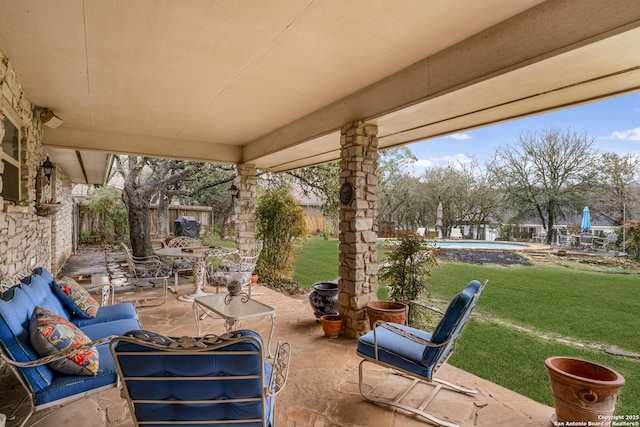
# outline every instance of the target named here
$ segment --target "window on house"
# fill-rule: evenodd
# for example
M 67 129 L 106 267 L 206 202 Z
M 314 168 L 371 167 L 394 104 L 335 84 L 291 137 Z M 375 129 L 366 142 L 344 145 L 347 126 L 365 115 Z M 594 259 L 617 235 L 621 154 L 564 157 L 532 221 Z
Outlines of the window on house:
M 0 130 L 0 135 L 2 135 L 2 150 L 0 153 L 0 158 L 4 166 L 2 174 L 2 190 L 0 194 L 5 200 L 16 201 L 20 201 L 20 128 L 3 110 L 2 119 L 2 123 L 3 129 Z

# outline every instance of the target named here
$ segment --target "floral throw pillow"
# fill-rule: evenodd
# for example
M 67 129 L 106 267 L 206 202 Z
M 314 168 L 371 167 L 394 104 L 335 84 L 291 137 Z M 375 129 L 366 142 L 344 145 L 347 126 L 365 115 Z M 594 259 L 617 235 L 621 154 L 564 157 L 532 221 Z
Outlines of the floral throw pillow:
M 38 354 L 42 357 L 48 356 L 63 351 L 79 347 L 84 344 L 91 342 L 90 338 L 83 333 L 78 327 L 59 316 L 44 308 L 37 306 L 34 310 L 31 318 L 29 327 L 31 343 Z M 99 367 L 99 359 L 96 347 L 90 347 L 66 357 L 49 363 L 50 368 L 63 373 L 73 375 L 95 375 Z
M 72 312 L 83 318 L 93 318 L 96 316 L 99 306 L 98 302 L 90 295 L 88 291 L 71 278 L 65 277 L 59 282 L 54 282 L 53 285 L 54 290 L 57 295 Z

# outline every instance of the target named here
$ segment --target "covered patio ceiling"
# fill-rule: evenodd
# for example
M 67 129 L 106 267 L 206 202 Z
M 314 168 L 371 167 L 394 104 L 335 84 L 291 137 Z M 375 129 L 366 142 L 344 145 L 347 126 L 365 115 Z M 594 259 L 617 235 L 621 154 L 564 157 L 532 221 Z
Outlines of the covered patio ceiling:
M 113 153 L 230 163 L 254 162 L 257 167 L 282 171 L 340 159 L 340 127 L 358 119 L 378 124 L 381 149 L 640 90 L 640 10 L 636 0 L 463 0 L 455 1 L 301 0 L 167 1 L 145 0 L 62 0 L 51 2 L 36 0 L 0 0 L 0 47 L 22 83 L 26 95 L 35 106 L 52 109 L 65 123 L 56 129 L 46 128 L 43 143 L 52 160 L 67 172 L 74 183 L 104 183 Z

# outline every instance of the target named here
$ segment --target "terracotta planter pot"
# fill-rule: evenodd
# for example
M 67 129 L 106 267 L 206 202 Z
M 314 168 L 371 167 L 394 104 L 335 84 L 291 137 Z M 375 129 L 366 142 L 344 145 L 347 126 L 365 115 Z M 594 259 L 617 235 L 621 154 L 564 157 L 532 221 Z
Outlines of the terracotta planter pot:
M 557 421 L 565 423 L 569 421 L 594 422 L 602 422 L 603 418 L 612 415 L 614 411 L 618 392 L 625 382 L 624 377 L 617 372 L 607 367 L 579 359 L 564 357 L 552 357 L 545 360 L 545 364 L 549 372 L 555 405 Z
M 342 329 L 343 322 L 343 318 L 338 315 L 321 315 L 320 320 L 325 336 L 329 338 L 337 338 Z
M 391 322 L 401 324 L 405 324 L 407 307 L 406 304 L 387 301 L 372 301 L 367 304 L 366 309 L 369 318 L 370 328 L 373 329 L 374 323 L 378 320 L 382 320 L 386 322 Z
M 256 274 L 252 274 L 251 279 L 251 283 L 257 283 L 258 281 L 258 275 Z

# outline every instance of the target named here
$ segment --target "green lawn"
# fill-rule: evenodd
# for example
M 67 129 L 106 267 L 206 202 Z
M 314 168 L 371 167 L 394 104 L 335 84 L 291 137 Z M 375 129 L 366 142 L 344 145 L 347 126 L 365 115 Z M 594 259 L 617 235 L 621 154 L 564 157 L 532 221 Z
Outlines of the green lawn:
M 640 290 L 640 276 L 636 274 L 613 274 L 574 270 L 549 264 L 542 265 L 509 267 L 444 262 L 434 271 L 430 281 L 431 297 L 447 302 L 472 279 L 490 280 L 478 304 L 474 317 L 467 325 L 450 360 L 452 364 L 545 404 L 553 405 L 548 376 L 544 363 L 546 357 L 562 355 L 581 358 L 605 365 L 620 372 L 626 380 L 616 407 L 616 414 L 633 415 L 640 413 L 640 361 L 609 355 L 604 352 L 558 342 L 549 338 L 566 337 L 581 343 L 599 343 L 640 353 Z M 310 238 L 308 246 L 299 254 L 296 267 L 296 279 L 303 288 L 319 281 L 336 279 L 338 272 L 338 241 Z M 509 325 L 525 328 L 527 333 Z M 378 292 L 378 298 L 384 297 L 384 292 Z
M 294 278 L 296 282 L 301 288 L 308 289 L 315 283 L 323 281 L 331 281 L 338 278 L 339 257 L 338 242 L 336 239 L 325 239 L 314 237 L 308 238 L 307 245 L 297 254 L 294 272 Z

